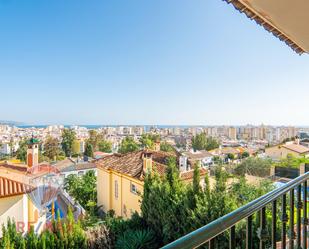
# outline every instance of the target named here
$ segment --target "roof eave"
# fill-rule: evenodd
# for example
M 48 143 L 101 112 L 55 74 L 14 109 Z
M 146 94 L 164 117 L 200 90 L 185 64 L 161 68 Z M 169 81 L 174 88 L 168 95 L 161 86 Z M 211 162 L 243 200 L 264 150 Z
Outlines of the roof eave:
M 261 26 L 267 31 L 271 33 L 276 37 L 285 43 L 294 51 L 300 55 L 304 53 L 306 53 L 306 51 L 297 44 L 290 38 L 281 31 L 262 18 L 257 14 L 242 3 L 238 0 L 222 0 L 228 3 L 230 3 L 234 6 L 236 10 L 237 10 L 241 13 L 244 13 L 249 19 L 254 20 L 257 24 Z

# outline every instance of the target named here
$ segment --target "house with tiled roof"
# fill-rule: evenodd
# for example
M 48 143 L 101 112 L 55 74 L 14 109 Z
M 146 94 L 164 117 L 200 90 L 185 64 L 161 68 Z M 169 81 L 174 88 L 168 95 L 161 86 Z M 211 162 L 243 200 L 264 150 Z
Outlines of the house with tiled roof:
M 85 174 L 89 171 L 94 171 L 96 175 L 96 166 L 93 162 L 83 161 L 74 160 L 70 158 L 67 158 L 67 159 L 60 161 L 53 165 L 53 167 L 57 168 L 59 170 L 60 174 L 63 178 L 67 178 L 70 175 L 76 175 L 81 176 Z
M 135 152 L 131 152 L 126 154 L 114 154 L 95 161 L 97 168 L 97 201 L 98 205 L 105 213 L 110 210 L 114 210 L 116 215 L 129 218 L 135 211 L 140 212 L 141 193 L 143 192 L 143 187 L 145 175 L 149 172 L 156 172 L 160 175 L 164 175 L 167 168 L 167 163 L 169 158 L 176 155 L 165 152 L 156 150 L 140 150 Z M 180 177 L 183 181 L 188 182 L 192 181 L 193 177 L 193 168 L 182 169 L 180 168 Z M 206 169 L 200 168 L 201 179 L 208 173 Z M 176 157 L 179 166 L 180 157 Z
M 309 148 L 300 144 L 298 140 L 290 142 L 288 142 L 284 144 L 281 144 L 265 148 L 265 152 L 266 156 L 272 159 L 277 160 L 284 158 L 285 158 L 289 155 L 292 155 L 296 157 L 309 157 Z
M 24 233 L 28 232 L 31 226 L 33 226 L 35 232 L 40 233 L 43 229 L 45 225 L 46 221 L 46 216 L 40 213 L 33 202 L 28 195 L 34 188 L 27 183 L 27 178 L 26 174 L 25 174 L 7 169 L 7 171 L 4 175 L 3 171 L 0 171 L 0 225 L 6 225 L 8 219 L 14 219 L 18 231 Z M 2 231 L 0 231 L 0 238 L 2 235 Z
M 213 163 L 213 161 L 214 155 L 209 152 L 205 150 L 201 150 L 195 151 L 191 150 L 193 151 L 187 151 L 183 152 L 183 157 L 181 158 L 182 164 L 186 166 L 188 163 L 191 167 L 196 163 L 203 167 L 208 167 L 212 165 Z
M 53 196 L 55 196 L 58 191 L 54 183 L 47 187 L 39 182 L 40 178 L 44 182 L 48 182 L 46 176 L 51 174 L 54 169 L 51 165 L 44 163 L 39 164 L 38 159 L 39 154 L 38 149 L 38 140 L 33 138 L 28 141 L 27 157 L 27 164 L 17 163 L 13 163 L 9 161 L 1 162 L 0 165 L 0 227 L 7 224 L 8 218 L 15 221 L 17 231 L 23 233 L 27 233 L 32 226 L 36 233 L 40 233 L 45 227 L 48 210 L 41 208 L 45 203 L 54 202 Z M 0 228 L 0 237 L 2 236 L 2 232 Z
M 4 162 L 0 163 L 0 226 L 6 225 L 8 218 L 12 219 L 16 222 L 17 230 L 24 233 L 30 230 L 30 226 L 33 226 L 34 230 L 39 233 L 43 228 L 45 226 L 46 218 L 45 214 L 40 213 L 38 209 L 30 198 L 28 194 L 35 189 L 33 185 L 29 184 L 28 171 L 32 166 L 38 165 L 38 148 L 37 141 L 33 138 L 28 142 L 27 159 L 27 165 L 8 162 Z M 2 232 L 0 230 L 0 238 Z

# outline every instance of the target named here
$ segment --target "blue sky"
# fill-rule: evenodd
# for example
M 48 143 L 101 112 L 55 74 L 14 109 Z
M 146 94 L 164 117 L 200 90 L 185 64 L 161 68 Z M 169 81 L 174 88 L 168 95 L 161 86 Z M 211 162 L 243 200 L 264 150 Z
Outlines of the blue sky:
M 309 59 L 308 55 L 298 56 L 289 48 L 262 28 L 239 13 L 231 6 L 220 0 L 149 0 L 115 0 L 111 1 L 57 0 L 50 1 L 34 0 L 21 1 L 15 0 L 1 0 L 0 5 L 0 105 L 0 120 L 12 120 L 38 124 L 64 123 L 69 124 L 229 124 L 258 124 L 309 125 Z

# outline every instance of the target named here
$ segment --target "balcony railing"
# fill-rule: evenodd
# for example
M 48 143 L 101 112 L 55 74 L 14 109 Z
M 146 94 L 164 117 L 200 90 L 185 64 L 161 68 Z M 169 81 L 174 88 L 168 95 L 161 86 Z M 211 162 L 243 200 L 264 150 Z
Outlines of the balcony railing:
M 189 248 L 195 248 L 205 244 L 208 249 L 219 248 L 244 248 L 248 249 L 257 248 L 264 249 L 270 245 L 272 249 L 281 248 L 300 248 L 304 249 L 308 248 L 307 233 L 308 220 L 307 211 L 307 180 L 309 180 L 309 171 L 291 181 L 281 187 L 274 190 L 238 209 L 190 233 L 163 247 L 164 249 Z M 237 224 L 246 219 L 246 230 L 245 239 L 242 245 L 237 244 L 236 237 L 236 228 Z M 220 241 L 216 238 L 225 233 L 229 233 L 229 246 L 220 245 Z M 267 228 L 266 210 L 271 210 L 271 215 L 270 232 Z M 253 215 L 257 215 L 259 220 L 258 224 L 259 228 L 254 231 L 253 220 Z M 281 232 L 279 237 L 277 218 L 279 209 L 281 214 L 279 223 Z M 253 242 L 253 235 L 258 234 L 258 242 Z

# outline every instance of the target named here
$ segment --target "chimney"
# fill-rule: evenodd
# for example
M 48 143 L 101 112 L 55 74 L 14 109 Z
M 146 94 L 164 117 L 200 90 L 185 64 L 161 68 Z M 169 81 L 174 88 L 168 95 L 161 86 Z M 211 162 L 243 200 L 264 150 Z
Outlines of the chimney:
M 155 141 L 154 144 L 154 151 L 160 151 L 160 141 Z
M 144 152 L 142 157 L 143 161 L 143 170 L 146 174 L 147 173 L 152 171 L 152 154 L 150 153 L 145 152 L 145 154 Z
M 184 172 L 188 170 L 188 163 L 187 165 L 188 158 L 185 156 L 180 156 L 179 159 L 179 170 L 180 172 Z

